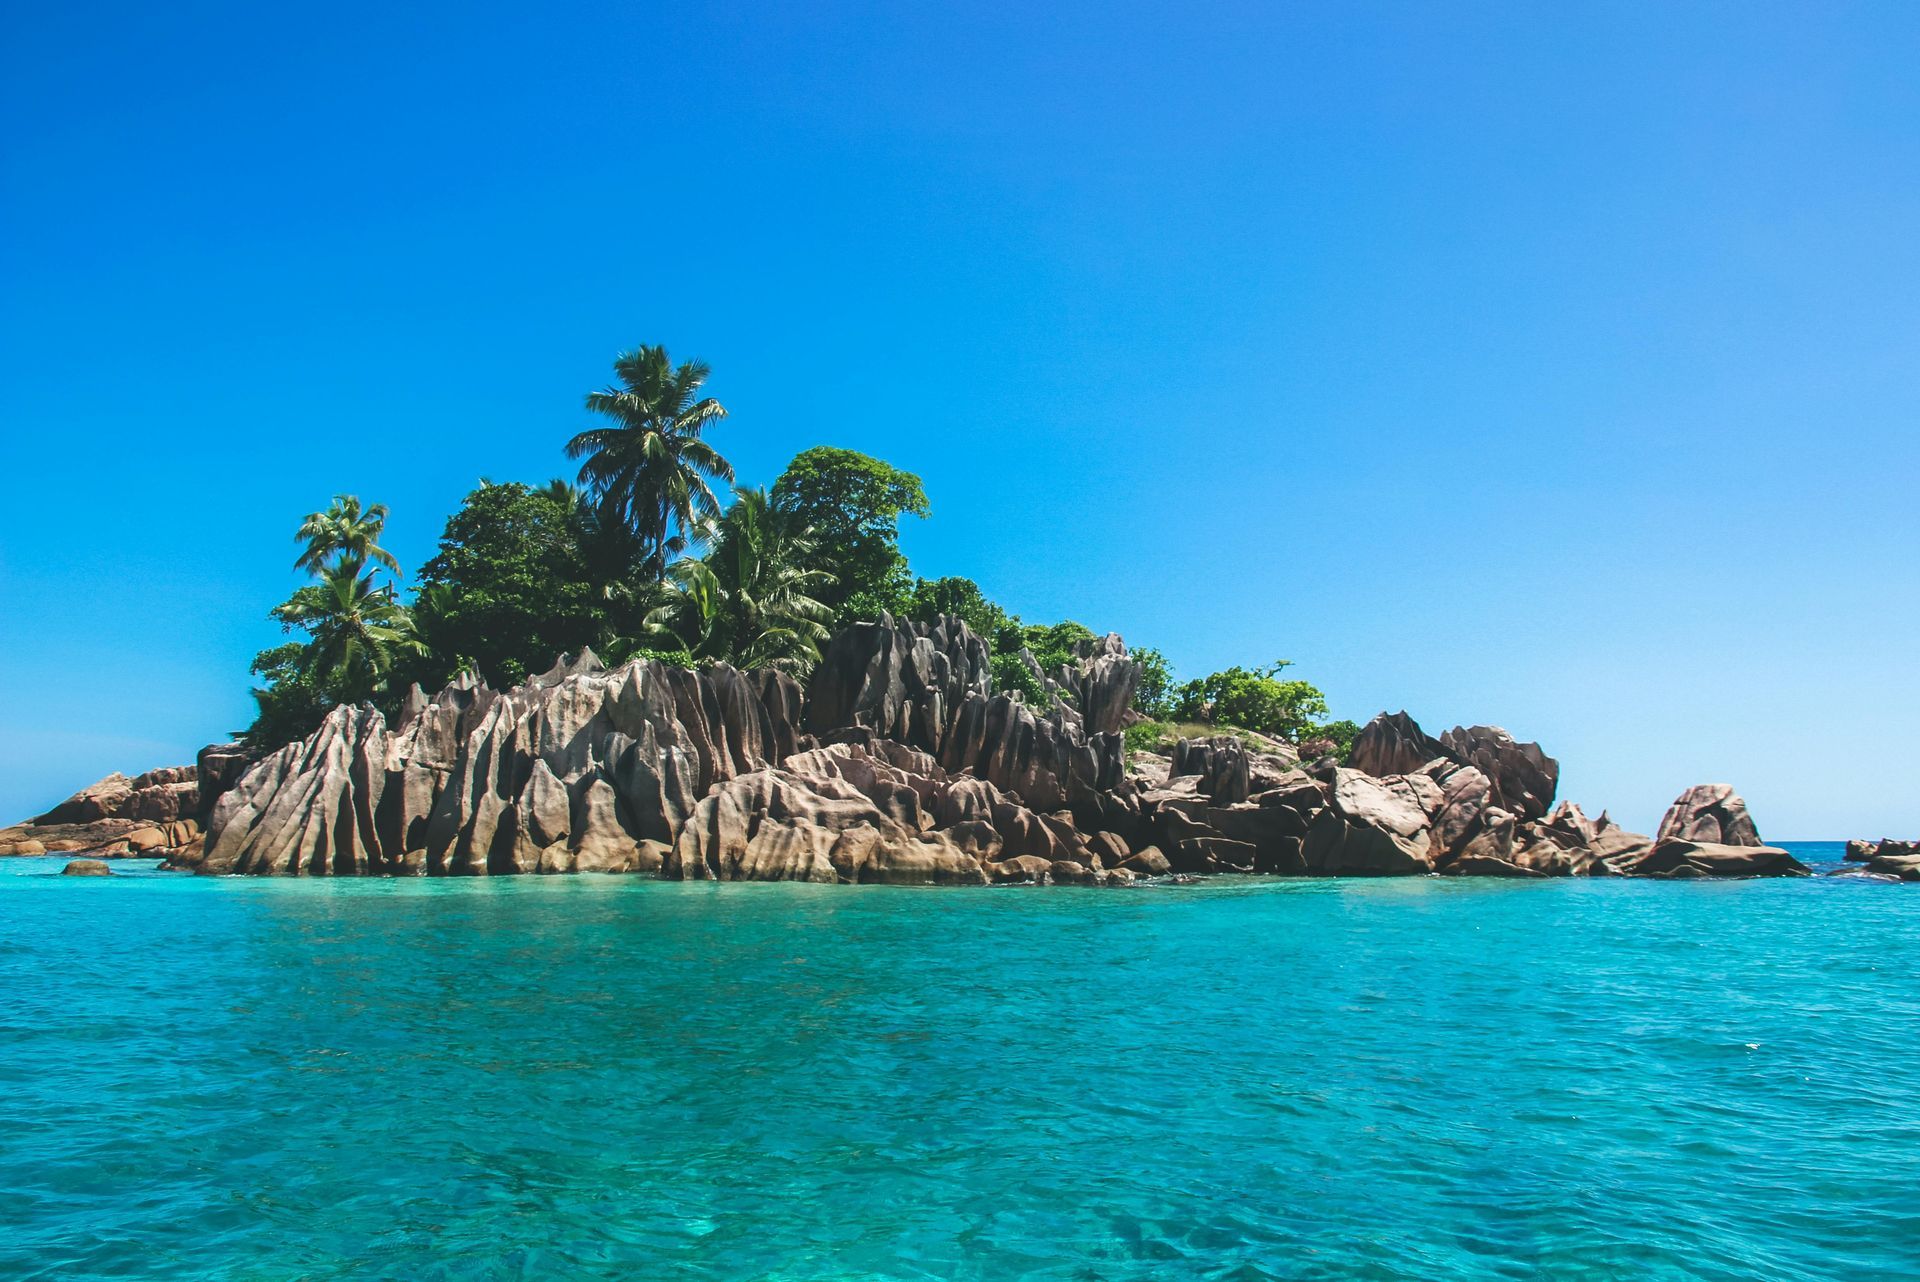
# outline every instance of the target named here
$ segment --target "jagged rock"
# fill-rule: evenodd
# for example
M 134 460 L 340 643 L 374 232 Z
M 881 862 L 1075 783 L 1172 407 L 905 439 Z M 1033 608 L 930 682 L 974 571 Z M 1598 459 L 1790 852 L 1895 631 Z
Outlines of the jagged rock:
M 772 673 L 743 674 L 722 664 L 703 674 L 640 661 L 610 672 L 588 651 L 505 695 L 466 675 L 409 714 L 402 729 L 391 734 L 373 709 L 335 709 L 316 736 L 259 762 L 218 804 L 211 824 L 203 870 L 292 874 L 403 873 L 464 874 L 656 870 L 697 802 L 716 783 L 768 765 L 769 754 L 800 746 L 794 716 L 801 695 L 791 679 Z
M 1057 708 L 1043 717 L 1010 695 L 986 697 L 974 692 L 963 701 L 938 758 L 950 773 L 968 772 L 1018 796 L 1029 808 L 1043 812 L 1070 809 L 1082 830 L 1128 833 L 1136 831 L 1141 817 L 1135 791 L 1127 778 L 1124 742 L 1121 734 L 1086 734 Z
M 1474 766 L 1487 776 L 1492 785 L 1494 802 L 1523 821 L 1544 817 L 1553 804 L 1559 775 L 1559 763 L 1545 754 L 1537 743 L 1519 743 L 1503 729 L 1486 725 L 1451 729 L 1440 738 L 1447 755 L 1460 763 Z
M 0 832 L 0 847 L 169 852 L 168 866 L 280 875 L 640 872 L 674 877 L 950 884 L 1025 881 L 1115 885 L 1200 871 L 1292 874 L 1745 875 L 1796 870 L 1767 847 L 1655 842 L 1564 804 L 1546 814 L 1558 777 L 1551 758 L 1491 727 L 1457 728 L 1434 742 L 1404 715 L 1376 718 L 1363 759 L 1377 768 L 1422 758 L 1409 769 L 1379 776 L 1322 762 L 1306 773 L 1286 744 L 1248 745 L 1241 735 L 1182 741 L 1169 759 L 1143 757 L 1131 768 L 1104 701 L 1127 684 L 1117 637 L 1089 646 L 1059 683 L 1065 698 L 1044 711 L 992 691 L 986 648 L 957 618 L 926 625 L 880 621 L 837 636 L 808 693 L 786 675 L 716 666 L 703 673 L 640 661 L 609 671 L 589 650 L 504 693 L 467 674 L 432 697 L 410 695 L 390 724 L 371 708 L 337 708 L 315 734 L 252 765 L 220 796 L 203 837 L 185 807 L 237 753 L 207 749 L 195 780 L 157 772 L 138 780 L 111 779 L 73 799 L 80 814 L 121 807 L 143 792 L 162 816 Z M 1687 822 L 1736 827 L 1746 813 L 1730 792 L 1691 808 Z
M 894 744 L 897 751 L 881 755 L 854 744 L 839 744 L 791 756 L 779 767 L 753 771 L 723 783 L 699 803 L 667 859 L 665 875 L 686 879 L 881 882 L 900 884 L 986 884 L 991 864 L 1008 865 L 1031 872 L 1034 866 L 1017 861 L 1042 858 L 1014 847 L 978 810 L 1008 804 L 979 785 L 951 806 L 945 804 L 949 779 L 931 757 Z M 943 829 L 925 804 L 930 799 L 955 821 Z
M 819 735 L 854 727 L 941 755 L 957 709 L 971 697 L 984 699 L 992 690 L 988 647 L 956 616 L 942 615 L 933 625 L 895 620 L 884 612 L 878 622 L 854 624 L 833 637 L 812 676 L 807 695 L 806 728 Z
M 1677 840 L 1739 846 L 1763 846 L 1762 841 L 1743 801 L 1730 786 L 1722 784 L 1702 784 L 1689 789 L 1678 798 L 1666 813 L 1656 833 L 1656 841 Z
M 1439 803 L 1430 816 L 1431 859 L 1437 868 L 1443 868 L 1477 842 L 1476 859 L 1511 859 L 1514 817 L 1495 803 L 1492 783 L 1479 768 L 1454 763 L 1444 757 L 1427 763 L 1421 770 L 1439 785 Z M 1490 818 L 1494 816 L 1497 832 L 1487 835 Z
M 1246 801 L 1251 793 L 1251 764 L 1244 744 L 1237 737 L 1217 735 L 1202 739 L 1181 739 L 1173 745 L 1169 779 L 1190 775 L 1199 775 L 1198 789 L 1220 805 Z
M 1129 657 L 1121 637 L 1110 633 L 1103 638 L 1078 642 L 1073 649 L 1072 661 L 1055 671 L 1052 679 L 1080 716 L 1084 729 L 1090 734 L 1119 733 L 1139 717 L 1131 709 L 1141 675 L 1139 664 Z
M 1810 871 L 1786 850 L 1755 844 L 1734 844 L 1698 841 L 1679 838 L 1660 839 L 1646 852 L 1622 868 L 1626 875 L 1665 878 L 1794 876 L 1808 876 Z
M 114 873 L 109 865 L 101 861 L 89 859 L 82 859 L 69 862 L 62 870 L 63 876 L 110 876 Z
M 1356 736 L 1349 759 L 1350 768 L 1378 777 L 1413 773 L 1435 759 L 1449 756 L 1439 741 L 1426 734 L 1405 710 L 1392 714 L 1383 712 L 1375 716 Z
M 1350 759 L 1351 767 L 1380 778 L 1417 772 L 1436 773 L 1435 760 L 1476 768 L 1490 785 L 1488 803 L 1513 814 L 1520 823 L 1544 817 L 1553 803 L 1559 772 L 1558 763 L 1545 755 L 1537 743 L 1518 743 L 1503 729 L 1488 726 L 1454 727 L 1437 740 L 1426 734 L 1406 712 L 1378 715 L 1357 735 Z

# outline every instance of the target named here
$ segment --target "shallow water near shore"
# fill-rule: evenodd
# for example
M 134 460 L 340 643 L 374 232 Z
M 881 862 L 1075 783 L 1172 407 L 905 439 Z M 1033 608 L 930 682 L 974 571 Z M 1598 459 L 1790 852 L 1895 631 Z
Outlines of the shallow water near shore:
M 699 885 L 594 877 L 433 882 L 201 880 L 119 863 L 115 879 L 58 878 L 63 859 L 0 860 L 0 1278 L 403 1278 L 1831 1278 L 1920 1275 L 1920 888 L 1846 878 L 1725 883 L 1237 880 L 1135 891 Z

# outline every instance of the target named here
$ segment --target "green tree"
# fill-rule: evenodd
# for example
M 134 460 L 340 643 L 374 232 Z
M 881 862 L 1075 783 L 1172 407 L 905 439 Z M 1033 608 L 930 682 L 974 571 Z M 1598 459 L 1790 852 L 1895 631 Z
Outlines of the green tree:
M 319 688 L 304 661 L 306 646 L 296 640 L 258 652 L 250 667 L 251 674 L 264 680 L 251 691 L 256 704 L 256 718 L 246 730 L 234 733 L 250 747 L 261 752 L 271 751 L 313 732 L 337 700 L 329 691 Z
M 816 565 L 832 576 L 832 584 L 821 589 L 820 600 L 834 610 L 836 627 L 877 617 L 881 609 L 900 614 L 910 607 L 911 579 L 905 558 L 898 550 L 898 520 L 903 514 L 926 518 L 930 509 L 920 478 L 867 455 L 837 447 L 816 446 L 796 456 L 773 486 L 772 502 L 809 530 L 816 546 Z
M 1071 620 L 1049 625 L 1029 625 L 1024 628 L 1023 643 L 1033 654 L 1043 672 L 1051 676 L 1056 669 L 1073 661 L 1075 648 L 1082 642 L 1097 640 L 1096 634 L 1083 625 Z
M 470 665 L 502 688 L 550 666 L 556 657 L 591 645 L 610 648 L 605 584 L 595 578 L 582 547 L 576 512 L 549 490 L 535 490 L 521 483 L 494 484 L 482 481 L 447 522 L 437 554 L 422 567 L 416 604 L 420 607 L 419 627 L 428 651 L 414 678 L 431 689 Z
M 1135 693 L 1133 704 L 1134 709 L 1151 720 L 1163 720 L 1170 716 L 1174 707 L 1172 675 L 1169 663 L 1161 651 L 1150 647 L 1141 647 L 1130 651 L 1130 656 L 1140 668 L 1140 680 Z
M 1003 608 L 985 597 L 977 583 L 964 577 L 951 576 L 933 580 L 915 579 L 904 609 L 905 616 L 917 622 L 930 623 L 943 614 L 955 615 L 962 619 L 974 633 L 990 646 L 1011 617 Z
M 310 636 L 299 662 L 317 689 L 326 690 L 335 702 L 357 702 L 384 694 L 396 662 L 420 648 L 408 609 L 397 601 L 389 588 L 376 586 L 372 573 L 359 574 L 359 564 L 347 559 L 327 569 L 317 583 L 304 586 L 272 613 L 287 629 L 300 628 Z
M 726 410 L 713 398 L 698 395 L 711 370 L 698 359 L 672 366 L 664 347 L 644 346 L 619 356 L 613 365 L 619 384 L 586 395 L 585 408 L 612 421 L 610 426 L 589 429 L 574 436 L 566 446 L 568 457 L 583 460 L 578 480 L 592 495 L 604 523 L 631 531 L 648 566 L 656 571 L 685 546 L 685 531 L 698 520 L 718 518 L 720 508 L 708 482 L 732 483 L 733 467 L 702 437 L 707 428 L 726 416 Z
M 1279 675 L 1290 663 L 1281 661 L 1264 668 L 1250 670 L 1236 666 L 1179 687 L 1171 714 L 1180 721 L 1209 721 L 1216 724 L 1231 725 L 1293 741 L 1312 730 L 1319 718 L 1326 716 L 1327 708 L 1322 692 L 1304 680 L 1279 680 Z
M 832 583 L 826 571 L 809 567 L 816 554 L 811 534 L 792 513 L 777 508 L 764 490 L 743 490 L 706 539 L 710 548 L 705 558 L 684 558 L 669 569 L 666 586 L 667 600 L 649 616 L 650 630 L 682 646 L 696 658 L 726 661 L 742 668 L 773 667 L 804 675 L 817 662 L 832 611 L 813 595 Z
M 333 563 L 349 564 L 357 570 L 370 562 L 398 574 L 398 561 L 377 542 L 390 515 L 386 505 L 377 503 L 364 507 L 355 495 L 335 495 L 328 510 L 307 514 L 294 537 L 306 545 L 294 566 L 318 577 Z

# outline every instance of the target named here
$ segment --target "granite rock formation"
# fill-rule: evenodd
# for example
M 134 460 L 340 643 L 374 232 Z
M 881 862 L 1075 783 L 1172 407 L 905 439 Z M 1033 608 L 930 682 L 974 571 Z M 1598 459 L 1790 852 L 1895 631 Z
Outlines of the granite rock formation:
M 1762 841 L 1743 801 L 1730 786 L 1722 784 L 1703 784 L 1688 789 L 1673 803 L 1660 824 L 1656 837 L 1661 841 L 1672 839 L 1738 846 L 1763 846 Z
M 640 660 L 610 670 L 588 650 L 505 692 L 466 674 L 432 696 L 413 688 L 391 719 L 369 706 L 335 708 L 313 734 L 256 761 L 237 744 L 210 745 L 194 766 L 103 780 L 42 817 L 87 828 L 109 825 L 120 850 L 153 849 L 202 872 L 313 876 L 622 872 L 673 878 L 970 885 L 1014 882 L 1107 885 L 1215 872 L 1286 875 L 1755 876 L 1805 872 L 1786 852 L 1763 846 L 1732 789 L 1709 785 L 1685 793 L 1653 839 L 1554 799 L 1559 766 L 1538 747 L 1490 726 L 1458 727 L 1435 739 L 1404 713 L 1379 716 L 1362 731 L 1347 767 L 1323 757 L 1305 770 L 1292 746 L 1239 733 L 1178 741 L 1166 755 L 1126 754 L 1122 736 L 1140 673 L 1117 635 L 1086 643 L 1052 678 L 1046 708 L 994 690 L 987 646 L 955 616 L 920 624 L 883 617 L 834 636 L 805 689 L 788 675 L 716 665 L 701 672 Z M 59 848 L 41 837 L 66 830 L 54 822 L 0 834 L 23 853 Z
M 1920 841 L 1904 841 L 1884 838 L 1878 841 L 1856 839 L 1848 841 L 1844 858 L 1847 862 L 1864 864 L 1863 873 L 1905 881 L 1920 881 Z
M 1455 727 L 1436 740 L 1425 733 L 1405 711 L 1377 716 L 1357 735 L 1350 761 L 1352 767 L 1379 778 L 1413 773 L 1438 760 L 1476 768 L 1490 785 L 1492 804 L 1515 816 L 1520 823 L 1545 817 L 1553 804 L 1559 776 L 1558 762 L 1547 756 L 1536 743 L 1519 743 L 1504 729 L 1489 726 Z

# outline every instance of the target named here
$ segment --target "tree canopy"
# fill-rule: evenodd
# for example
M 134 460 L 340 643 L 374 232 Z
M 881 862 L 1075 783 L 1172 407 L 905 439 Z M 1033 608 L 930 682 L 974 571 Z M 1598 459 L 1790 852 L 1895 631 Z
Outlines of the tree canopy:
M 717 519 L 721 508 L 708 482 L 733 483 L 734 469 L 702 436 L 708 427 L 727 416 L 717 399 L 697 396 L 711 371 L 704 361 L 692 360 L 673 366 L 664 347 L 645 345 L 619 356 L 613 365 L 619 383 L 585 396 L 585 408 L 612 421 L 610 426 L 585 429 L 566 443 L 568 457 L 583 460 L 578 481 L 590 491 L 605 523 L 630 530 L 642 553 L 657 570 L 686 545 L 686 531 L 698 520 Z
M 495 684 L 515 683 L 550 666 L 556 657 L 602 641 L 606 604 L 583 551 L 578 511 L 548 489 L 535 490 L 522 483 L 480 484 L 448 520 L 436 555 L 420 569 L 421 593 L 433 595 L 433 606 L 421 613 L 420 624 L 431 661 L 419 675 L 423 685 L 434 685 L 470 665 Z
M 842 448 L 816 445 L 794 457 L 772 489 L 772 501 L 810 530 L 817 545 L 818 567 L 833 577 L 833 583 L 823 588 L 820 599 L 835 612 L 835 626 L 876 617 L 882 610 L 899 613 L 908 602 L 912 579 L 898 545 L 898 521 L 903 514 L 925 518 L 931 511 L 919 477 L 865 454 Z
M 701 360 L 673 363 L 662 346 L 641 346 L 615 360 L 615 383 L 586 397 L 586 407 L 604 421 L 566 442 L 568 456 L 581 460 L 577 484 L 558 479 L 540 486 L 482 481 L 447 521 L 436 554 L 421 567 L 410 603 L 398 593 L 399 563 L 381 544 L 387 507 L 344 493 L 299 524 L 300 567 L 313 578 L 270 614 L 290 639 L 256 656 L 258 716 L 246 736 L 257 747 L 272 748 L 309 732 L 333 705 L 366 700 L 392 712 L 412 681 L 433 689 L 466 668 L 505 688 L 590 645 L 611 663 L 648 654 L 685 664 L 722 662 L 807 675 L 834 629 L 886 613 L 920 622 L 955 614 L 987 643 L 994 685 L 1045 709 L 1056 699 L 1055 675 L 1097 632 L 1075 621 L 1028 624 L 967 577 L 915 578 L 899 546 L 900 519 L 931 512 L 920 476 L 858 451 L 821 444 L 797 453 L 770 489 L 734 488 L 724 509 L 714 486 L 733 486 L 734 470 L 704 437 L 727 411 L 703 389 L 711 371 Z M 1285 664 L 1227 669 L 1181 685 L 1159 649 L 1135 646 L 1141 676 L 1133 707 L 1159 737 L 1197 732 L 1192 725 L 1234 726 L 1345 754 L 1356 730 L 1351 722 L 1327 722 L 1325 697 L 1306 681 L 1282 679 Z

